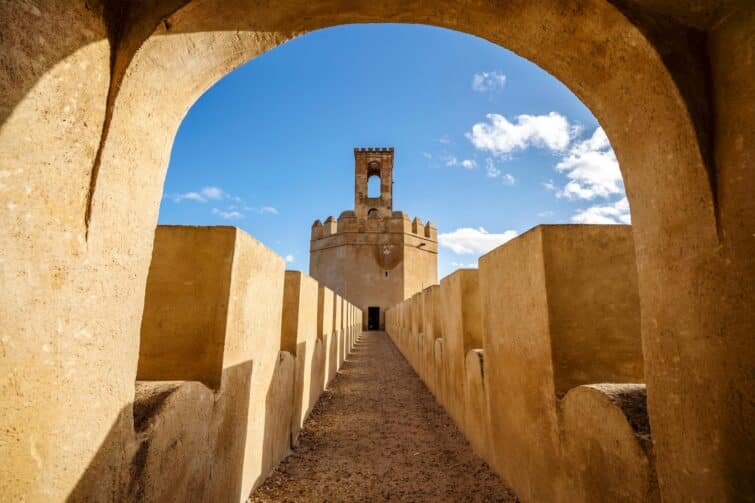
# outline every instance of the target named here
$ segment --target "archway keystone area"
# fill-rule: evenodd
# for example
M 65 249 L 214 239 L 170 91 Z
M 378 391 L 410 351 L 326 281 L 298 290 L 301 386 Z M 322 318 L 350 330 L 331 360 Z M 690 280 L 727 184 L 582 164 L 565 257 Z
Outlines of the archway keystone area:
M 95 457 L 107 456 L 113 468 L 128 458 L 142 311 L 160 198 L 173 137 L 186 111 L 207 88 L 237 66 L 292 38 L 313 30 L 349 23 L 422 23 L 480 36 L 531 60 L 561 80 L 588 106 L 607 132 L 619 161 L 631 206 L 639 282 L 642 338 L 649 411 L 662 498 L 666 501 L 732 501 L 753 498 L 755 474 L 753 392 L 755 313 L 755 185 L 753 149 L 755 142 L 755 9 L 752 2 L 717 0 L 692 4 L 673 0 L 483 1 L 328 0 L 261 2 L 234 0 L 155 0 L 139 3 L 102 0 L 9 0 L 0 5 L 0 308 L 0 388 L 2 392 L 0 493 L 11 500 L 59 500 L 68 496 Z M 100 477 L 103 494 L 119 483 L 117 468 Z M 102 441 L 113 432 L 125 432 L 103 450 Z

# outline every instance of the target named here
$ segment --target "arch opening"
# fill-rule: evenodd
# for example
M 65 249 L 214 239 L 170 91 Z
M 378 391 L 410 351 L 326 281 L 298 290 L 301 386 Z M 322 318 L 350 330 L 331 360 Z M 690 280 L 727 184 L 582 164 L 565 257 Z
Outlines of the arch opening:
M 609 2 L 581 2 L 579 17 L 554 1 L 526 7 L 521 4 L 466 6 L 461 16 L 458 4 L 432 9 L 389 2 L 379 4 L 359 3 L 334 15 L 324 4 L 275 5 L 275 16 L 264 7 L 220 7 L 218 2 L 193 3 L 169 17 L 149 39 L 126 29 L 123 46 L 115 48 L 112 59 L 123 74 L 112 100 L 105 107 L 110 56 L 107 46 L 90 47 L 91 51 L 51 57 L 54 62 L 95 63 L 94 71 L 78 78 L 88 105 L 72 123 L 63 104 L 75 91 L 50 92 L 63 67 L 28 73 L 39 82 L 5 110 L 11 110 L 0 135 L 1 150 L 27 173 L 44 173 L 5 181 L 19 200 L 42 224 L 31 228 L 11 212 L 3 221 L 9 230 L 3 243 L 12 278 L 26 277 L 27 271 L 45 271 L 38 263 L 53 257 L 57 268 L 71 273 L 51 286 L 16 281 L 1 302 L 10 308 L 9 326 L 25 333 L 45 333 L 47 319 L 75 319 L 82 330 L 118 334 L 102 350 L 102 363 L 123 355 L 133 361 L 141 290 L 147 274 L 150 246 L 170 143 L 181 116 L 201 91 L 231 68 L 299 32 L 355 21 L 403 21 L 445 26 L 486 38 L 535 61 L 573 89 L 603 123 L 621 162 L 632 207 L 644 319 L 643 336 L 649 360 L 650 399 L 654 433 L 662 436 L 658 458 L 666 489 L 671 495 L 710 494 L 703 485 L 724 494 L 731 483 L 726 474 L 736 456 L 735 436 L 725 433 L 742 430 L 741 419 L 729 418 L 720 397 L 732 395 L 724 382 L 747 382 L 730 376 L 717 362 L 739 361 L 728 368 L 746 368 L 742 354 L 712 347 L 709 336 L 726 332 L 726 318 L 742 306 L 718 310 L 722 292 L 736 291 L 736 280 L 727 288 L 720 278 L 733 278 L 724 267 L 729 249 L 720 250 L 713 213 L 713 199 L 687 105 L 653 43 Z M 98 142 L 101 148 L 101 166 L 92 203 L 88 242 L 81 240 L 85 195 Z M 101 407 L 115 415 L 133 396 L 126 369 L 123 381 L 110 386 Z M 91 22 L 96 13 L 84 12 L 71 25 L 82 25 L 96 42 L 104 40 L 104 22 Z M 61 124 L 68 124 L 55 143 L 21 141 L 27 131 L 53 132 Z M 712 389 L 718 390 L 711 414 L 700 417 L 689 404 L 702 402 Z M 81 464 L 74 456 L 93 448 L 82 443 L 60 460 L 75 475 Z M 104 286 L 103 302 L 94 307 L 79 294 L 90 285 Z M 39 300 L 48 297 L 62 298 L 60 291 L 76 300 L 69 307 L 50 306 Z M 90 395 L 63 382 L 60 397 Z M 77 384 L 88 390 L 102 390 L 95 374 Z M 67 181 L 38 167 L 64 165 Z M 107 423 L 90 421 L 94 436 L 104 437 Z M 672 425 L 684 416 L 691 435 L 681 433 Z M 22 345 L 14 362 L 21 364 L 33 349 Z M 701 365 L 700 346 L 714 354 L 709 365 Z M 52 207 L 45 195 L 72 194 Z M 726 438 L 720 451 L 709 450 L 721 433 Z M 110 133 L 102 140 L 98 136 L 107 115 Z M 71 243 L 61 255 L 49 243 Z M 35 430 L 39 439 L 51 436 L 53 428 Z M 29 310 L 52 310 L 29 320 Z M 671 395 L 685 397 L 677 403 L 662 399 Z M 69 45 L 77 49 L 84 45 L 75 39 Z M 602 47 L 601 59 L 590 51 Z M 19 92 L 1 94 L 16 100 Z M 728 295 L 733 299 L 750 299 L 745 295 Z M 28 243 L 38 244 L 30 254 Z M 28 422 L 13 416 L 18 425 Z
M 367 198 L 379 198 L 381 195 L 381 180 L 379 174 L 374 174 L 369 176 L 368 181 L 368 186 Z

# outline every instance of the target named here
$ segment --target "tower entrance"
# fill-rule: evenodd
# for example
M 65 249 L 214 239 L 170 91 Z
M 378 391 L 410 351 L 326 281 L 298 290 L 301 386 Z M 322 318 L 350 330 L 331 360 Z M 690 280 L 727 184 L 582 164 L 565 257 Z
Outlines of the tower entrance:
M 375 306 L 370 306 L 372 307 L 368 307 L 368 330 L 372 331 L 373 330 L 380 330 L 380 308 Z

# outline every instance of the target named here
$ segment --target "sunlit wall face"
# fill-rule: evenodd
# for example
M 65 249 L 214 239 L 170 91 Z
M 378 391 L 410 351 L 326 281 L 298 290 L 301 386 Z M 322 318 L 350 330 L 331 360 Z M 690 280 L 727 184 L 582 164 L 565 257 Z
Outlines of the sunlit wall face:
M 475 266 L 479 255 L 540 223 L 630 223 L 629 208 L 616 158 L 606 136 L 589 110 L 560 82 L 530 62 L 485 40 L 440 28 L 412 25 L 351 25 L 317 31 L 291 41 L 255 59 L 225 77 L 202 96 L 187 114 L 175 139 L 160 212 L 160 224 L 238 225 L 285 257 L 291 268 L 307 270 L 311 222 L 353 207 L 353 148 L 359 146 L 395 146 L 394 208 L 436 223 L 440 231 L 439 277 L 459 267 Z

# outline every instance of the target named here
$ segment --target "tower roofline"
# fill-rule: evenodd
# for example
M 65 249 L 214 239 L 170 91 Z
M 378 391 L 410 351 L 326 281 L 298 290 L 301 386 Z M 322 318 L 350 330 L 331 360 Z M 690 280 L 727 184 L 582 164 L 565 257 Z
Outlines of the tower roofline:
M 365 153 L 386 152 L 394 152 L 394 147 L 354 147 L 354 153 Z

